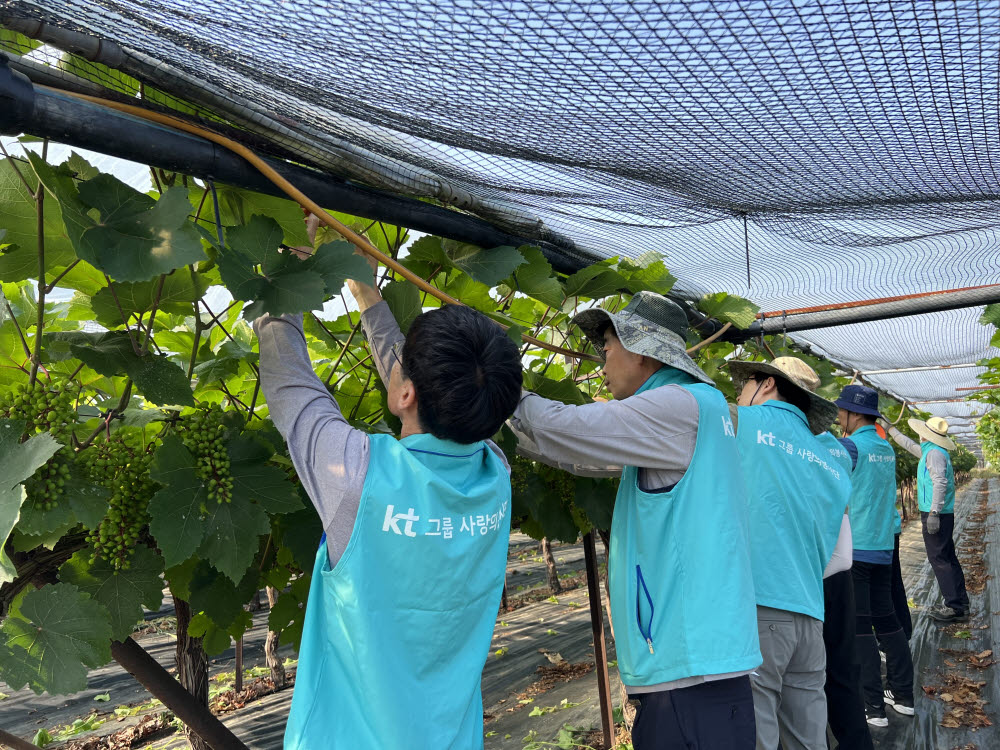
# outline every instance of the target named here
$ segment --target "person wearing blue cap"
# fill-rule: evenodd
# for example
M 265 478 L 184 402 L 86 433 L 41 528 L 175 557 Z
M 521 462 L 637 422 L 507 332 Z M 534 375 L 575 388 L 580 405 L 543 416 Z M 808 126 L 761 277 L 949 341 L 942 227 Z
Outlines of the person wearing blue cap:
M 839 407 L 838 420 L 845 437 L 844 443 L 850 453 L 856 451 L 858 458 L 852 478 L 850 517 L 853 539 L 853 573 L 857 614 L 856 642 L 868 723 L 876 727 L 887 727 L 886 703 L 905 716 L 914 716 L 912 658 L 905 634 L 896 616 L 891 591 L 896 486 L 894 449 L 876 432 L 875 421 L 879 417 L 877 392 L 865 386 L 847 385 L 834 403 Z M 885 650 L 889 688 L 883 691 L 878 648 L 879 642 Z

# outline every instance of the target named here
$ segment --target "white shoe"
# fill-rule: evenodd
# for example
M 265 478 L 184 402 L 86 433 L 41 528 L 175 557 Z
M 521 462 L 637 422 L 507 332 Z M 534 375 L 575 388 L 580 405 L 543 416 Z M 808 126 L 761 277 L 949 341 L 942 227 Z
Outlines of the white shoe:
M 885 704 L 892 706 L 895 711 L 906 716 L 915 716 L 915 710 L 911 700 L 908 704 L 905 700 L 896 697 L 892 691 L 888 689 L 884 691 L 884 700 Z

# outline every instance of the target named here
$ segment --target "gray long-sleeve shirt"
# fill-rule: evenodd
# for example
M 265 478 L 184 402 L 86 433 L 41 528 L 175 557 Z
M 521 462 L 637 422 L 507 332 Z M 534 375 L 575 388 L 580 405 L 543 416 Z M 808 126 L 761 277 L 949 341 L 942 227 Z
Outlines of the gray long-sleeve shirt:
M 353 531 L 370 460 L 369 438 L 365 432 L 350 426 L 334 398 L 313 371 L 303 331 L 301 315 L 274 317 L 264 315 L 253 324 L 259 339 L 261 387 L 269 406 L 271 418 L 286 441 L 298 476 L 320 516 L 326 535 L 331 567 L 336 565 L 347 546 Z M 377 370 L 384 383 L 388 384 L 395 358 L 391 352 L 392 346 L 404 338 L 386 303 L 380 302 L 361 314 L 362 328 L 370 346 Z M 492 443 L 487 443 L 493 450 L 507 463 L 501 450 Z
M 697 438 L 699 413 L 697 401 L 689 391 L 677 385 L 666 385 L 620 400 L 582 405 L 567 405 L 529 393 L 524 394 L 509 423 L 519 440 L 518 452 L 530 458 L 581 476 L 618 476 L 624 464 L 639 467 L 638 482 L 643 490 L 652 492 L 672 487 L 683 477 L 692 459 Z M 649 686 L 628 686 L 629 693 L 656 692 L 690 687 L 701 683 L 747 675 L 749 671 L 690 677 Z
M 931 508 L 931 512 L 940 512 L 944 506 L 947 490 L 947 459 L 940 451 L 932 450 L 928 455 L 926 461 L 926 467 L 932 481 L 933 493 Z M 919 444 L 894 427 L 889 426 L 888 433 L 900 447 L 918 458 L 922 458 L 922 450 Z
M 625 399 L 581 405 L 567 405 L 525 392 L 509 423 L 519 440 L 519 452 L 532 459 L 583 476 L 619 476 L 624 465 L 639 466 L 639 485 L 645 491 L 667 489 L 681 480 L 693 456 L 698 426 L 698 405 L 693 395 L 681 386 L 669 385 L 640 393 Z

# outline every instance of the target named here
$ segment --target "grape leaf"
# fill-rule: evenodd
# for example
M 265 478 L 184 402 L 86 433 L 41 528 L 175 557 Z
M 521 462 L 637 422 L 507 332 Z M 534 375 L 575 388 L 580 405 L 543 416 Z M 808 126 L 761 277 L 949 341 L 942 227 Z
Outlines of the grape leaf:
M 569 276 L 565 283 L 566 295 L 570 297 L 575 296 L 586 296 L 598 299 L 628 286 L 625 278 L 610 267 L 615 259 L 607 259 L 586 267 Z M 604 292 L 605 287 L 611 287 L 610 291 Z
M 21 281 L 38 275 L 37 234 L 37 217 L 34 197 L 18 176 L 11 160 L 3 158 L 0 162 L 0 226 L 7 231 L 3 241 L 11 245 L 0 257 L 0 280 L 8 282 Z M 76 254 L 66 232 L 58 203 L 50 200 L 44 207 L 45 265 L 48 272 L 67 266 L 76 259 Z M 22 163 L 19 167 L 20 173 L 35 191 L 38 181 L 32 170 Z
M 523 375 L 523 383 L 525 388 L 545 398 L 569 404 L 587 404 L 593 400 L 584 394 L 575 384 L 571 377 L 558 381 L 547 378 L 531 370 L 524 370 Z
M 16 570 L 4 551 L 7 539 L 19 519 L 26 494 L 20 483 L 27 479 L 62 447 L 51 435 L 45 433 L 34 436 L 24 443 L 18 442 L 25 429 L 24 421 L 0 420 L 0 584 L 13 580 L 16 575 Z
M 236 583 L 201 558 L 192 570 L 188 583 L 189 595 L 188 599 L 194 611 L 204 612 L 214 624 L 221 628 L 229 628 L 243 613 L 243 604 L 249 601 L 257 590 L 260 576 L 257 568 L 250 568 Z
M 185 561 L 195 553 L 205 536 L 205 530 L 201 517 L 201 509 L 208 501 L 203 481 L 195 474 L 195 459 L 175 434 L 164 439 L 154 455 L 149 476 L 165 486 L 151 498 L 148 508 L 150 519 L 150 530 L 169 568 Z
M 539 248 L 528 246 L 521 246 L 518 251 L 527 259 L 527 264 L 519 267 L 515 270 L 510 286 L 552 307 L 560 307 L 563 303 L 566 296 L 561 284 L 553 275 L 553 269 Z
M 476 281 L 491 287 L 508 277 L 520 266 L 524 265 L 527 261 L 517 248 L 510 246 L 502 246 L 487 250 L 477 246 L 452 240 L 444 240 L 441 247 L 452 263 Z
M 353 279 L 368 285 L 374 285 L 374 272 L 367 260 L 356 253 L 353 245 L 345 241 L 335 241 L 320 246 L 313 255 L 304 261 L 303 268 L 316 273 L 324 280 L 326 296 L 333 296 L 339 294 L 346 279 Z
M 208 516 L 203 525 L 204 540 L 197 552 L 216 568 L 234 581 L 240 580 L 252 562 L 259 547 L 259 536 L 268 533 L 270 527 L 267 515 L 259 506 L 249 500 L 245 495 L 237 493 L 234 486 L 231 502 L 208 501 Z
M 268 630 L 279 633 L 279 644 L 292 644 L 297 651 L 300 647 L 301 639 L 305 616 L 305 611 L 311 580 L 311 575 L 304 574 L 292 582 L 288 591 L 282 592 L 270 611 L 268 621 Z
M 117 282 L 113 284 L 114 295 L 111 288 L 105 286 L 90 298 L 90 304 L 98 322 L 107 327 L 119 327 L 122 323 L 122 313 L 127 318 L 136 313 L 145 313 L 152 309 L 159 281 L 155 279 L 150 281 L 137 283 Z M 192 311 L 192 303 L 201 298 L 209 286 L 204 274 L 193 274 L 184 269 L 166 276 L 159 298 L 158 309 L 164 312 L 191 315 Z
M 245 434 L 228 442 L 227 449 L 230 459 L 230 472 L 233 484 L 233 495 L 239 495 L 257 503 L 269 513 L 274 514 L 292 513 L 303 509 L 295 484 L 289 481 L 285 472 L 279 468 L 265 463 L 274 456 L 274 451 L 265 441 L 254 435 Z
M 149 353 L 141 357 L 135 354 L 128 334 L 123 331 L 111 331 L 106 333 L 69 332 L 48 334 L 45 338 L 49 341 L 68 343 L 72 354 L 98 373 L 109 377 L 127 374 L 146 399 L 154 404 L 171 405 L 195 405 L 190 383 L 183 369 L 169 360 L 166 356 Z
M 744 329 L 750 326 L 755 320 L 760 308 L 752 302 L 737 296 L 721 292 L 713 294 L 707 294 L 698 302 L 698 308 L 707 315 L 715 318 L 723 323 L 730 322 L 738 328 Z
M 667 269 L 662 260 L 654 260 L 646 264 L 635 264 L 623 259 L 619 265 L 619 270 L 627 279 L 629 289 L 634 293 L 641 291 L 650 291 L 664 295 L 670 291 L 677 280 Z
M 284 255 L 278 251 L 283 241 L 283 232 L 279 224 L 272 218 L 254 214 L 246 224 L 227 228 L 225 233 L 227 248 L 238 253 L 254 265 L 260 265 L 265 276 L 280 267 Z
M 162 603 L 162 583 L 160 576 L 163 572 L 163 561 L 159 554 L 144 544 L 140 544 L 135 547 L 128 569 L 117 570 L 101 558 L 91 564 L 91 553 L 88 549 L 77 552 L 59 570 L 59 580 L 74 585 L 105 607 L 109 614 L 113 640 L 122 641 L 131 634 L 134 624 L 143 618 L 143 605 L 152 611 L 157 611 Z
M 980 323 L 984 325 L 992 325 L 1000 327 L 1000 303 L 995 303 L 986 306 L 982 315 L 979 320 Z
M 305 495 L 305 491 L 300 486 L 299 490 L 305 505 L 302 510 L 276 518 L 275 523 L 282 548 L 288 549 L 293 557 L 295 564 L 301 569 L 307 571 L 312 569 L 323 532 L 323 526 L 316 510 Z
M 186 188 L 170 188 L 157 200 L 138 192 L 111 175 L 102 174 L 77 186 L 65 171 L 58 172 L 32 152 L 29 157 L 37 175 L 59 202 L 67 232 L 78 256 L 119 281 L 145 281 L 188 264 L 205 260 L 200 236 L 188 218 L 191 208 Z M 90 214 L 96 209 L 100 216 L 99 222 Z
M 326 283 L 320 274 L 307 268 L 306 264 L 289 253 L 280 253 L 276 241 L 280 236 L 279 228 L 273 220 L 255 215 L 248 226 L 230 228 L 227 235 L 234 244 L 221 251 L 217 259 L 222 280 L 236 299 L 250 302 L 243 311 L 244 319 L 253 320 L 266 313 L 274 315 L 302 312 L 322 308 Z M 264 239 L 254 240 L 254 231 L 262 233 Z M 261 265 L 264 275 L 257 274 L 253 268 Z
M 26 685 L 37 693 L 69 694 L 84 689 L 87 682 L 87 667 L 100 667 L 111 659 L 110 649 L 111 629 L 108 613 L 103 606 L 71 584 L 61 583 L 29 591 L 16 602 L 0 629 L 0 677 L 16 690 Z
M 299 313 L 322 308 L 324 300 L 325 282 L 318 274 L 308 271 L 284 273 L 271 277 L 261 292 L 253 302 L 244 309 L 243 315 L 246 320 L 254 320 L 264 314 L 281 315 L 291 313 Z
M 615 481 L 607 479 L 597 479 L 586 477 L 575 477 L 575 485 L 574 504 L 585 513 L 587 517 L 596 528 L 606 530 L 610 529 L 617 490 Z
M 381 292 L 401 330 L 406 333 L 412 323 L 422 312 L 420 293 L 415 286 L 405 281 L 392 281 L 383 288 Z

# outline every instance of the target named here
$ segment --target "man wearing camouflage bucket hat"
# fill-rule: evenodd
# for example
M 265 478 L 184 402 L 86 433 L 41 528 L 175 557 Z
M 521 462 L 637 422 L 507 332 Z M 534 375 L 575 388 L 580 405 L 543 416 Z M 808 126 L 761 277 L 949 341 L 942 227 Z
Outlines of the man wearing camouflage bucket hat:
M 752 677 L 757 730 L 757 748 L 795 750 L 824 747 L 826 741 L 827 709 L 824 687 L 826 674 L 826 649 L 824 639 L 824 571 L 834 551 L 851 490 L 848 471 L 833 459 L 827 446 L 816 437 L 826 432 L 836 416 L 838 407 L 814 392 L 820 377 L 801 359 L 785 356 L 769 362 L 729 361 L 729 366 L 737 394 L 737 439 L 749 503 L 751 559 L 757 606 L 758 629 L 763 663 Z
M 949 453 L 958 447 L 947 435 L 949 426 L 945 418 L 933 417 L 925 421 L 910 418 L 907 423 L 921 438 L 919 445 L 890 424 L 884 425 L 892 438 L 898 445 L 920 459 L 917 470 L 918 507 L 921 514 L 923 538 L 927 554 L 944 598 L 944 604 L 932 608 L 929 613 L 932 618 L 940 622 L 954 622 L 968 620 L 970 606 L 963 569 L 957 557 L 953 538 L 955 490 L 954 471 Z
M 632 735 L 636 750 L 678 746 L 748 750 L 756 744 L 750 672 L 761 663 L 750 560 L 746 496 L 731 418 L 724 397 L 684 351 L 688 320 L 681 308 L 663 296 L 641 291 L 619 314 L 594 307 L 573 318 L 604 358 L 606 382 L 614 401 L 569 406 L 528 393 L 523 397 L 510 423 L 521 441 L 520 450 L 529 457 L 585 475 L 593 466 L 615 466 L 622 478 L 614 509 L 609 557 L 609 595 L 620 674 L 630 696 L 640 701 Z

